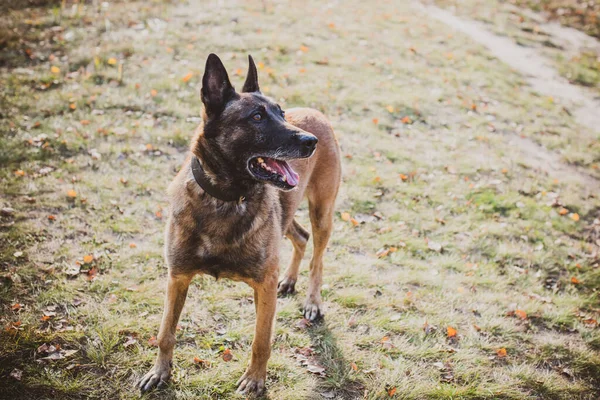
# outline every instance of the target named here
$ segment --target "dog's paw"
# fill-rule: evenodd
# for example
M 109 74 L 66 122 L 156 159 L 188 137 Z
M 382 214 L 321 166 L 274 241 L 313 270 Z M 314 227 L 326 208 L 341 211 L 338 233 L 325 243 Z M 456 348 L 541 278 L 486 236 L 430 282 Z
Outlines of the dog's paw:
M 171 374 L 171 370 L 170 366 L 160 365 L 155 365 L 152 369 L 141 378 L 137 385 L 143 394 L 144 393 L 154 388 L 161 388 L 165 387 L 169 379 Z
M 304 318 L 312 322 L 317 321 L 323 318 L 323 314 L 321 301 L 309 298 L 306 301 L 304 308 Z
M 255 373 L 249 370 L 247 370 L 242 377 L 238 380 L 237 385 L 237 392 L 241 394 L 259 396 L 264 393 L 265 389 L 266 372 L 262 373 Z
M 283 296 L 288 295 L 294 294 L 295 293 L 295 289 L 296 279 L 293 279 L 286 277 L 280 281 L 278 285 L 278 294 Z

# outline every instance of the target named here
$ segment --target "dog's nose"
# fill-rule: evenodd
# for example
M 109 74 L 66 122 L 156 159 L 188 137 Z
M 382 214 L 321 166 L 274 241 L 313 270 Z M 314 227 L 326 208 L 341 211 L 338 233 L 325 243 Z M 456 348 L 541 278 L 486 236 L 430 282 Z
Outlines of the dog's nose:
M 317 144 L 318 140 L 315 136 L 311 135 L 302 135 L 298 137 L 300 144 L 303 148 L 310 152 L 314 151 L 315 148 Z

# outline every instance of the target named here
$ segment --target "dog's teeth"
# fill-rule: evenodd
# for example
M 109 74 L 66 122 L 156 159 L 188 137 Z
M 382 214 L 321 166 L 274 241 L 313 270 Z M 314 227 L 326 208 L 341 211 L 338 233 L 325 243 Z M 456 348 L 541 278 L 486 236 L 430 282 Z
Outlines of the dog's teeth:
M 264 161 L 263 158 L 259 157 L 260 158 L 257 158 L 258 163 L 262 165 L 263 163 L 264 165 Z
M 282 178 L 284 182 L 287 182 L 287 177 L 285 174 Z

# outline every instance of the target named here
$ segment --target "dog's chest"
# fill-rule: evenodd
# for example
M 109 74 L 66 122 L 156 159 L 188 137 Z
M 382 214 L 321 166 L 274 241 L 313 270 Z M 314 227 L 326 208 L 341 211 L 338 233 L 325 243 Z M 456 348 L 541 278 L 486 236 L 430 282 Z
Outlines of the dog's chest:
M 217 278 L 229 278 L 237 280 L 251 279 L 256 280 L 261 280 L 265 265 L 270 258 L 277 255 L 279 242 L 281 238 L 280 215 L 277 207 L 269 207 L 264 205 L 231 212 L 226 210 L 208 211 L 200 213 L 193 213 L 193 230 L 176 234 L 177 238 L 168 238 L 170 245 L 170 266 L 185 265 L 185 269 L 190 269 L 211 275 Z M 178 225 L 178 218 L 174 218 L 173 223 Z

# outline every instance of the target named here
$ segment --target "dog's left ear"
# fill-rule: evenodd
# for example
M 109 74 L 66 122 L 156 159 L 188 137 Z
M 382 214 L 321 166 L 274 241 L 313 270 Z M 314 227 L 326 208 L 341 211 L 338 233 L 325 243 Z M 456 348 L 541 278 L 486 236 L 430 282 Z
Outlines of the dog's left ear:
M 249 66 L 246 80 L 243 87 L 242 92 L 248 93 L 255 92 L 260 92 L 258 81 L 258 75 L 256 66 L 251 55 L 249 55 Z

